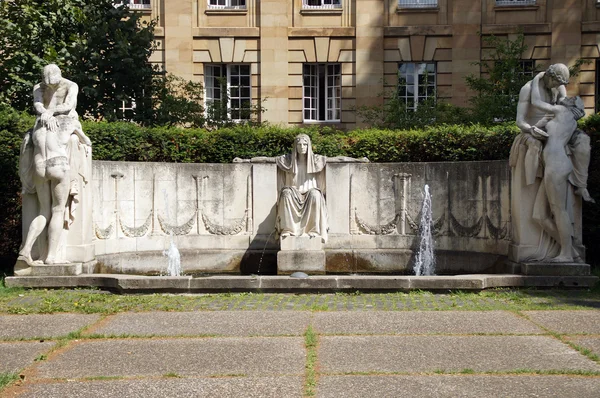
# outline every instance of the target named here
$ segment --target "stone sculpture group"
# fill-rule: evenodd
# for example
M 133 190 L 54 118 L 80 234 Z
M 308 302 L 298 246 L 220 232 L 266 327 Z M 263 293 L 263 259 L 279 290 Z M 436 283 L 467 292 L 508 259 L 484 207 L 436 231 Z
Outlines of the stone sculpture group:
M 590 153 L 589 137 L 577 128 L 577 120 L 585 115 L 583 101 L 578 97 L 567 97 L 565 85 L 569 82 L 569 70 L 564 64 L 555 64 L 537 75 L 521 89 L 517 113 L 517 124 L 522 131 L 514 140 L 509 159 L 512 175 L 511 189 L 512 239 L 508 257 L 515 263 L 582 263 L 584 254 L 582 244 L 577 238 L 577 218 L 581 213 L 581 200 L 593 201 L 586 188 Z M 18 275 L 52 275 L 49 265 L 63 266 L 59 273 L 81 273 L 81 264 L 94 262 L 94 245 L 92 233 L 92 197 L 87 186 L 91 179 L 91 141 L 83 131 L 76 110 L 78 88 L 75 83 L 63 78 L 57 65 L 48 65 L 42 71 L 42 82 L 34 87 L 34 109 L 37 115 L 34 127 L 26 133 L 22 144 L 19 171 L 23 188 L 23 242 L 15 270 Z M 330 223 L 326 198 L 326 168 L 328 163 L 345 163 L 368 162 L 366 158 L 330 157 L 314 154 L 310 137 L 301 133 L 295 139 L 290 153 L 276 157 L 236 158 L 233 162 L 274 163 L 277 169 L 277 192 L 274 227 L 279 236 L 278 273 L 291 273 L 295 271 L 326 272 L 324 251 Z M 76 269 L 64 268 L 71 263 L 80 264 Z
M 578 97 L 567 97 L 565 85 L 569 83 L 569 70 L 564 64 L 554 64 L 524 85 L 520 92 L 517 116 L 517 125 L 522 131 L 516 138 L 511 149 L 509 162 L 512 170 L 512 189 L 513 243 L 509 257 L 516 262 L 534 261 L 568 263 L 581 261 L 580 254 L 574 243 L 574 231 L 576 195 L 587 201 L 593 201 L 587 190 L 587 176 L 590 157 L 590 138 L 577 127 L 577 120 L 585 115 L 582 99 Z
M 24 240 L 19 255 L 21 271 L 27 270 L 27 266 L 38 265 L 68 264 L 74 261 L 86 262 L 93 259 L 93 250 L 91 246 L 91 234 L 82 231 L 82 218 L 90 213 L 78 208 L 86 185 L 91 179 L 91 141 L 83 131 L 76 110 L 78 87 L 74 82 L 62 77 L 58 66 L 51 64 L 43 68 L 41 83 L 35 85 L 33 92 L 33 107 L 37 115 L 34 128 L 26 133 L 21 148 L 19 172 L 22 184 Z M 68 237 L 71 227 L 78 218 L 80 237 Z M 84 253 L 67 253 L 68 246 L 78 246 Z M 91 208 L 88 202 L 86 208 Z

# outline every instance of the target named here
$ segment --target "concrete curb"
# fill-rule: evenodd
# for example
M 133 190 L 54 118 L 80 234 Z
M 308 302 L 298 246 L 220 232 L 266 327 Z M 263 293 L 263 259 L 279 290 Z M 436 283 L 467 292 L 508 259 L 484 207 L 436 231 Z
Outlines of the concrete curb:
M 72 276 L 47 276 L 43 277 L 27 276 L 7 277 L 5 281 L 8 287 L 38 288 L 84 288 L 95 287 L 121 293 L 136 293 L 159 292 L 188 293 L 253 292 L 301 293 L 318 292 L 324 293 L 329 292 L 375 291 L 382 292 L 420 290 L 442 291 L 447 290 L 464 290 L 477 291 L 491 288 L 508 287 L 537 287 L 588 288 L 593 287 L 600 279 L 595 276 L 531 276 L 508 274 L 498 275 L 492 274 L 484 275 L 432 276 L 427 277 L 405 276 L 342 275 L 338 276 L 327 275 L 313 276 L 303 279 L 292 278 L 287 276 L 225 276 L 219 275 L 194 278 L 190 276 L 171 277 L 103 274 Z

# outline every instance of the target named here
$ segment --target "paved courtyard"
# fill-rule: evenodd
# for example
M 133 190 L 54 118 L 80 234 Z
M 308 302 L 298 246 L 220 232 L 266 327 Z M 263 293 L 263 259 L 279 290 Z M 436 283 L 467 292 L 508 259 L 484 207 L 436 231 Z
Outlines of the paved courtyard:
M 288 309 L 284 306 L 240 310 L 233 307 L 187 311 L 127 311 L 108 314 L 61 313 L 20 315 L 4 313 L 0 317 L 0 375 L 10 375 L 17 380 L 0 392 L 3 397 L 248 397 L 457 397 L 598 397 L 600 389 L 600 311 L 595 307 L 557 310 L 503 309 L 488 297 L 486 310 L 426 310 L 422 308 L 391 310 L 365 304 L 342 308 L 317 306 Z M 329 295 L 299 297 L 326 302 Z M 252 301 L 252 296 L 240 295 L 237 301 Z M 431 300 L 446 299 L 442 296 L 426 296 Z M 31 298 L 21 297 L 20 306 Z

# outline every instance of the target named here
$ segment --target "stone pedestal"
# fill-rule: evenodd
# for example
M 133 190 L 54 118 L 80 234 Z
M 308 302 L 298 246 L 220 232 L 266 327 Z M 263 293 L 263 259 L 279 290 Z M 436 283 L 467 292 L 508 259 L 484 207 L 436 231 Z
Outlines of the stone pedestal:
M 521 272 L 523 275 L 538 276 L 585 276 L 590 275 L 590 265 L 582 263 L 563 263 L 541 262 L 520 263 L 521 267 Z
M 18 259 L 14 268 L 14 272 L 16 276 L 74 276 L 82 274 L 94 274 L 97 262 L 96 260 L 89 261 L 84 263 L 80 262 L 46 265 L 48 264 L 36 264 L 30 265 L 25 261 L 21 259 Z
M 291 235 L 290 237 L 280 238 L 281 251 L 277 253 L 277 269 L 279 275 L 288 275 L 298 271 L 304 272 L 308 274 L 325 274 L 325 253 L 323 249 L 323 244 L 320 237 L 311 238 L 307 236 L 296 237 Z

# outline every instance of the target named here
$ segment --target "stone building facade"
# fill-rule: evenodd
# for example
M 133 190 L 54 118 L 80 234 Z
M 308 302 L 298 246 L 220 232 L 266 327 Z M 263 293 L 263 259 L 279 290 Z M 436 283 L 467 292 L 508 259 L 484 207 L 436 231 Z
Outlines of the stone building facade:
M 205 84 L 207 102 L 220 95 L 218 81 L 227 81 L 233 118 L 242 117 L 249 101 L 262 101 L 265 111 L 261 116 L 262 120 L 285 125 L 322 123 L 350 129 L 358 125 L 354 109 L 361 106 L 382 104 L 384 93 L 398 89 L 409 107 L 422 98 L 433 96 L 457 105 L 465 105 L 470 94 L 465 82 L 465 75 L 480 75 L 480 67 L 473 64 L 487 55 L 483 36 L 490 35 L 513 38 L 521 31 L 525 34 L 527 48 L 522 61 L 542 68 L 557 62 L 572 64 L 578 57 L 591 60 L 568 88 L 569 94 L 583 96 L 588 114 L 597 111 L 599 89 L 596 83 L 600 56 L 600 0 L 132 0 L 132 6 L 159 20 L 156 34 L 158 46 L 151 60 L 163 66 L 167 72 Z

